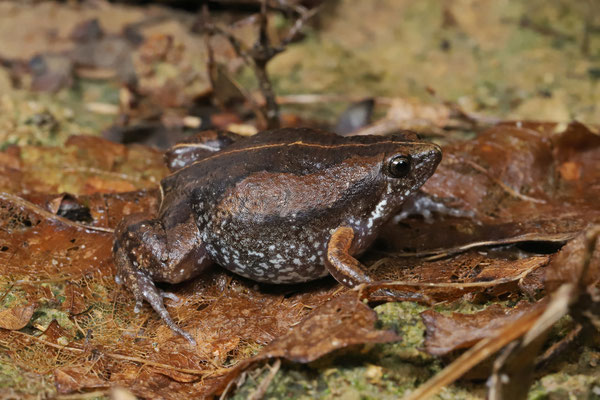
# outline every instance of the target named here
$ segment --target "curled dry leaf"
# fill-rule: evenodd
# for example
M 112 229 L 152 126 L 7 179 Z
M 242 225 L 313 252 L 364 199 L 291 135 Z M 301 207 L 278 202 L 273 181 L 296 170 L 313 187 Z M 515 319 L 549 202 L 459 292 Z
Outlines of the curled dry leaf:
M 378 282 L 374 284 L 365 285 L 361 293 L 371 300 L 375 300 L 379 289 L 385 288 L 404 293 L 407 300 L 431 304 L 443 301 L 452 301 L 468 296 L 482 295 L 492 299 L 508 293 L 517 293 L 524 290 L 529 294 L 543 288 L 542 282 L 534 277 L 534 273 L 549 262 L 549 256 L 536 256 L 514 259 L 514 255 L 510 254 L 477 252 L 472 250 L 449 258 L 427 261 L 416 258 L 388 258 L 380 260 L 370 268 L 370 273 Z
M 522 302 L 512 308 L 505 308 L 497 304 L 491 305 L 484 310 L 473 314 L 467 314 L 453 313 L 450 317 L 429 309 L 421 314 L 426 327 L 425 347 L 427 352 L 434 355 L 444 355 L 458 349 L 470 347 L 482 339 L 496 335 L 505 325 L 519 318 L 537 304 Z
M 0 312 L 0 328 L 11 330 L 19 330 L 25 327 L 31 318 L 36 308 L 36 304 L 28 304 L 30 305 L 16 306 L 7 309 Z
M 94 375 L 90 374 L 87 367 L 77 366 L 70 366 L 66 367 L 59 367 L 54 370 L 54 376 L 55 386 L 59 394 L 69 394 L 84 389 L 104 387 L 108 387 L 109 386 L 108 382 Z
M 600 225 L 590 227 L 564 246 L 561 250 L 553 259 L 546 274 L 545 284 L 548 292 L 553 292 L 566 283 L 570 283 L 576 286 L 578 291 L 594 291 L 600 281 L 600 242 L 599 238 L 600 232 Z
M 313 361 L 335 350 L 358 344 L 391 342 L 400 340 L 399 336 L 393 331 L 376 330 L 375 325 L 377 317 L 375 312 L 361 301 L 357 292 L 351 291 L 332 299 L 314 310 L 310 315 L 297 325 L 290 328 L 286 334 L 282 335 L 263 348 L 260 353 L 238 365 L 214 390 L 217 391 L 221 390 L 244 369 L 253 363 L 261 360 L 280 357 L 292 361 L 305 363 Z
M 62 304 L 62 309 L 68 311 L 72 315 L 78 315 L 90 307 L 86 304 L 86 300 L 84 290 L 80 286 L 73 283 L 69 282 L 65 289 L 65 299 Z

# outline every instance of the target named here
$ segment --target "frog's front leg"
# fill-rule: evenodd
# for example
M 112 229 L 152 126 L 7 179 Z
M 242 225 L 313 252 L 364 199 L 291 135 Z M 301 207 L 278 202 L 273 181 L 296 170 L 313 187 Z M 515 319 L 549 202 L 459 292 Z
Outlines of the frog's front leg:
M 345 286 L 349 287 L 353 287 L 363 283 L 369 283 L 374 281 L 365 273 L 365 268 L 358 260 L 351 256 L 349 252 L 354 238 L 354 232 L 352 228 L 348 227 L 339 227 L 333 233 L 329 241 L 327 249 L 326 267 L 331 275 L 339 282 Z
M 151 219 L 146 219 L 141 215 L 134 215 L 126 218 L 117 226 L 113 254 L 117 269 L 117 282 L 125 284 L 132 292 L 136 301 L 136 313 L 145 299 L 172 330 L 184 337 L 191 343 L 196 344 L 191 335 L 177 326 L 164 306 L 163 298 L 170 298 L 177 301 L 177 296 L 163 292 L 156 287 L 154 281 L 177 283 L 197 275 L 211 263 L 201 245 L 197 229 L 194 223 L 180 223 L 166 230 L 161 220 Z
M 356 259 L 350 255 L 350 251 L 354 237 L 354 231 L 349 227 L 339 227 L 333 233 L 328 244 L 327 253 L 326 266 L 330 274 L 340 283 L 348 287 L 354 287 L 362 283 L 371 283 L 376 281 L 372 278 L 365 273 L 366 267 Z M 379 289 L 374 294 L 383 296 L 394 301 L 415 301 L 423 303 L 431 303 L 431 300 L 425 295 L 418 293 L 401 291 L 393 289 Z

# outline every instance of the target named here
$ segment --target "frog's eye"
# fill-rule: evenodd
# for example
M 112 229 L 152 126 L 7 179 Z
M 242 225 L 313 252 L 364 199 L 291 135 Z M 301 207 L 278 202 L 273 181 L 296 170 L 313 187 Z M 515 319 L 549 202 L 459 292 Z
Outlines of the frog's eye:
M 392 158 L 389 162 L 388 166 L 388 170 L 390 175 L 396 178 L 401 178 L 406 176 L 410 172 L 411 166 L 410 158 L 406 156 L 399 155 Z

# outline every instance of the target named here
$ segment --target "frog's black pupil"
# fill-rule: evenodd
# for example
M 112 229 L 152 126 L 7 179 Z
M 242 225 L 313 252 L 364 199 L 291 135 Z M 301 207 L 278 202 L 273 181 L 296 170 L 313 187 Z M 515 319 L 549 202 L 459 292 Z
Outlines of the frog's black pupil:
M 396 156 L 390 160 L 389 167 L 390 174 L 396 178 L 400 178 L 406 176 L 410 171 L 410 161 L 408 157 L 402 156 Z

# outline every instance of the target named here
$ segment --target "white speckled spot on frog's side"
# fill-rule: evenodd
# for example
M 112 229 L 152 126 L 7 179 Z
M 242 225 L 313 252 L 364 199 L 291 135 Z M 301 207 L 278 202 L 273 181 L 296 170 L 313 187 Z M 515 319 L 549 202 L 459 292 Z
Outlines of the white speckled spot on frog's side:
M 298 242 L 288 245 L 275 234 L 269 235 L 243 236 L 243 232 L 236 233 L 235 229 L 229 232 L 223 232 L 219 235 L 201 234 L 203 240 L 207 242 L 207 250 L 213 260 L 223 267 L 235 273 L 253 280 L 271 283 L 298 283 L 310 281 L 328 275 L 323 256 L 326 245 L 326 237 L 321 237 L 305 229 L 298 238 Z M 309 242 L 311 246 L 305 246 L 303 242 Z M 211 225 L 210 221 L 207 226 Z

